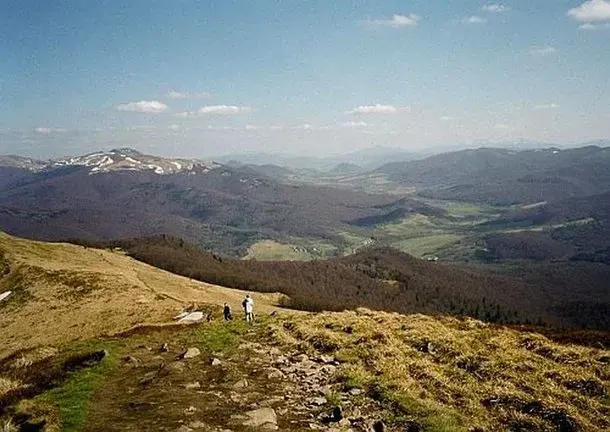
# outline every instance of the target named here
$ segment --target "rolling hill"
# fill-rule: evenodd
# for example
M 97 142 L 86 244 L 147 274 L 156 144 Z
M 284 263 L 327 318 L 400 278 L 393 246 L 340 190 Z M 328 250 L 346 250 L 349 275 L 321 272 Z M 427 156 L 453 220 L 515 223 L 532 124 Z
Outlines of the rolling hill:
M 192 280 L 163 271 L 128 257 L 122 253 L 67 244 L 38 242 L 16 238 L 0 232 L 0 293 L 11 291 L 11 295 L 0 303 L 0 358 L 18 349 L 31 348 L 43 344 L 54 345 L 124 331 L 136 325 L 172 322 L 171 318 L 192 302 L 219 306 L 227 302 L 238 308 L 244 292 Z M 280 300 L 280 294 L 255 294 L 257 305 L 263 313 L 275 310 Z
M 495 205 L 530 204 L 544 201 L 551 202 L 597 194 L 610 190 L 610 148 L 606 147 L 590 146 L 572 149 L 561 149 L 554 148 L 518 151 L 494 148 L 482 148 L 435 155 L 422 160 L 387 164 L 377 169 L 373 174 L 384 175 L 391 181 L 402 185 L 415 187 L 420 195 L 433 198 L 483 203 Z

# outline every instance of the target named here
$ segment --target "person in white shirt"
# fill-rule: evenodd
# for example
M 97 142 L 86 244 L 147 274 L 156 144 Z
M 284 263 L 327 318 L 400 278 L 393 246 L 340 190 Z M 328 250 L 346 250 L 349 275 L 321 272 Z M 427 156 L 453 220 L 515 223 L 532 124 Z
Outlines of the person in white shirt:
M 244 307 L 245 318 L 246 322 L 253 322 L 254 318 L 253 307 L 254 309 L 254 302 L 248 293 L 242 303 L 243 309 Z

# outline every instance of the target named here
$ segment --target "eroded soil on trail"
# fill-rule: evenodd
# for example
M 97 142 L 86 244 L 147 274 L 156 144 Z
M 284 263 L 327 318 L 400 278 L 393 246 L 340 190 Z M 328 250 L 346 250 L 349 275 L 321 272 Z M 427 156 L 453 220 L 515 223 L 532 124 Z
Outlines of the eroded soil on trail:
M 219 336 L 217 340 L 199 340 L 192 334 L 187 336 L 161 332 L 132 338 L 126 342 L 125 351 L 117 367 L 94 394 L 89 406 L 85 422 L 79 430 L 88 431 L 214 431 L 218 432 L 264 430 L 302 431 L 319 430 L 369 430 L 374 416 L 376 402 L 365 397 L 364 393 L 356 389 L 346 390 L 337 378 L 340 365 L 331 356 L 309 356 L 298 351 L 284 352 L 259 327 L 244 330 L 242 334 L 230 332 Z M 200 350 L 200 355 L 186 359 L 181 356 L 191 346 Z

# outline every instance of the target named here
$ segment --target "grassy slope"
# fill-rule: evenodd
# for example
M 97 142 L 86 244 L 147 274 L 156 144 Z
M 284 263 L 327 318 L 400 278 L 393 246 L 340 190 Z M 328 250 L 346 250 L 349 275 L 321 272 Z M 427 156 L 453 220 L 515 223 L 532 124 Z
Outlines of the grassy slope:
M 11 290 L 15 295 L 0 303 L 0 358 L 17 349 L 31 347 L 41 344 L 61 344 L 70 340 L 91 338 L 99 335 L 121 331 L 142 323 L 161 323 L 170 321 L 172 317 L 190 303 L 203 303 L 213 305 L 231 304 L 234 310 L 238 310 L 245 292 L 196 281 L 160 270 L 132 259 L 119 252 L 87 248 L 65 244 L 52 244 L 19 239 L 0 233 L 0 248 L 10 271 L 0 278 L 0 292 Z M 255 299 L 258 311 L 264 312 L 274 310 L 280 299 L 279 295 L 255 293 Z
M 348 387 L 364 388 L 373 397 L 394 407 L 394 414 L 421 422 L 431 431 L 506 430 L 507 426 L 524 427 L 528 430 L 577 430 L 558 428 L 559 421 L 572 422 L 587 431 L 608 430 L 610 408 L 610 375 L 607 365 L 609 350 L 554 343 L 539 334 L 527 333 L 490 325 L 472 319 L 434 318 L 421 315 L 408 316 L 359 310 L 360 311 L 290 318 L 276 331 L 287 344 L 303 345 L 303 340 L 311 352 L 320 351 L 334 355 L 343 362 L 342 375 Z

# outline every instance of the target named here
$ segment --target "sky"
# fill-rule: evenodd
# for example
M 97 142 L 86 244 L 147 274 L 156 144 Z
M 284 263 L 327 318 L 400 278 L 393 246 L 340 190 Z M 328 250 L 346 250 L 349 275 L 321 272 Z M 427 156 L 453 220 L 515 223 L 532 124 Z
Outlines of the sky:
M 417 150 L 528 141 L 568 145 L 610 138 L 610 0 L 507 0 L 503 1 L 455 0 L 361 0 L 227 0 L 205 1 L 183 0 L 37 0 L 0 0 L 0 154 L 52 157 L 89 153 L 101 149 L 130 147 L 157 155 L 203 157 L 232 153 L 277 152 L 300 155 L 339 154 L 375 146 Z

